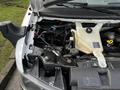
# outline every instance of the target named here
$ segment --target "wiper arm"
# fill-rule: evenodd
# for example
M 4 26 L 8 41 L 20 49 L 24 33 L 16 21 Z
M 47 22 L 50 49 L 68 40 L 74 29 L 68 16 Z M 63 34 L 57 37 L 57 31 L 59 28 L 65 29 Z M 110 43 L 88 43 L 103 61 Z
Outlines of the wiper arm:
M 71 5 L 58 3 L 58 4 L 55 5 L 59 6 L 63 6 L 69 8 L 71 8 Z
M 109 10 L 105 8 L 100 8 L 92 7 L 88 6 L 88 3 L 67 3 L 72 5 L 75 6 L 79 6 L 79 7 L 87 9 L 92 10 L 103 13 L 117 15 L 115 16 L 120 16 L 120 13 L 114 12 Z
M 85 6 L 82 6 L 82 8 L 93 10 L 99 12 L 108 14 L 112 14 L 118 16 L 120 16 L 120 13 L 114 12 L 104 8 L 97 8 Z
M 70 8 L 73 7 L 74 9 L 74 7 L 79 5 L 80 6 L 84 6 L 88 4 L 86 3 L 74 3 L 74 5 L 70 3 L 64 3 L 66 4 L 60 3 L 56 4 L 58 6 L 62 6 Z
M 111 2 L 109 3 L 107 4 L 109 5 L 120 5 L 120 2 Z
M 43 5 L 45 8 L 50 6 L 53 5 L 60 3 L 64 3 L 69 1 L 73 1 L 71 0 L 54 0 L 56 1 L 52 1 L 47 3 Z

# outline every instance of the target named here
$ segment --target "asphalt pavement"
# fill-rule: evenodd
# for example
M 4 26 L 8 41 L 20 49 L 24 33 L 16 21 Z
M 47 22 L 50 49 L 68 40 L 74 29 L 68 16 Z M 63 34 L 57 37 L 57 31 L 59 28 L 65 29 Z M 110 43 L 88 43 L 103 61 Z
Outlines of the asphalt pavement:
M 20 83 L 20 79 L 21 77 L 18 71 L 16 70 L 15 70 L 12 77 L 7 86 L 5 90 L 21 90 Z

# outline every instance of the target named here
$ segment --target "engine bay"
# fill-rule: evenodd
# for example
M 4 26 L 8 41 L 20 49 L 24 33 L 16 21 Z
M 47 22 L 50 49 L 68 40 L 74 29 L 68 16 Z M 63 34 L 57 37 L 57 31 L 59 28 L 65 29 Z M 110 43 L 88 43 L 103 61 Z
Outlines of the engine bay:
M 116 78 L 120 78 L 120 76 L 115 76 L 117 77 L 113 79 L 114 73 L 114 69 L 116 69 L 120 68 L 120 63 L 119 59 L 120 55 L 120 48 L 119 50 L 120 42 L 120 27 L 119 23 L 103 23 L 105 24 L 97 23 L 86 23 L 72 22 L 57 20 L 50 20 L 44 19 L 41 21 L 36 23 L 36 27 L 33 40 L 34 40 L 34 44 L 32 48 L 33 52 L 24 57 L 23 61 L 24 69 L 27 72 L 47 82 L 51 85 L 59 88 L 63 90 L 93 90 L 98 87 L 99 87 L 103 90 L 107 90 L 106 87 L 109 88 L 111 87 L 116 89 L 119 88 L 119 85 L 110 82 L 109 79 L 116 80 Z M 85 89 L 80 89 L 80 88 L 84 88 Z
M 111 27 L 111 25 L 107 25 L 105 26 L 101 25 L 101 26 L 97 33 L 95 31 L 97 31 L 96 28 L 100 27 L 94 23 L 82 23 L 81 26 L 83 26 L 83 28 L 85 28 L 83 33 L 81 32 L 77 32 L 77 34 L 75 35 L 76 24 L 71 22 L 64 22 L 56 20 L 54 21 L 47 20 L 43 20 L 37 24 L 37 29 L 35 33 L 34 41 L 34 45 L 40 48 L 43 48 L 43 51 L 42 56 L 45 57 L 51 53 L 53 57 L 55 56 L 55 58 L 56 61 L 60 61 L 58 60 L 56 60 L 56 58 L 60 58 L 60 57 L 64 60 L 61 60 L 66 62 L 69 66 L 70 62 L 74 65 L 72 61 L 83 56 L 87 56 L 91 55 L 94 50 L 92 49 L 97 49 L 97 53 L 99 50 L 102 54 L 102 52 L 105 54 L 114 52 L 119 53 L 119 28 L 117 28 L 117 24 L 115 27 Z M 95 30 L 93 30 L 92 26 L 93 27 L 94 27 L 96 26 Z M 81 33 L 80 35 L 76 36 L 79 33 Z M 46 56 L 46 52 L 50 52 L 47 54 Z M 51 61 L 55 61 L 53 60 L 49 60 L 51 63 Z M 91 43 L 93 45 L 90 47 Z M 80 41 L 79 38 L 82 38 Z M 81 25 L 79 23 L 77 24 Z M 103 28 L 101 27 L 103 26 Z M 79 29 L 78 31 L 80 31 Z M 86 37 L 85 35 L 86 33 Z M 49 57 L 47 58 L 49 59 Z M 68 62 L 67 60 L 68 58 Z M 79 37 L 80 36 L 82 37 Z M 95 40 L 92 40 L 93 39 Z M 84 43 L 81 43 L 82 42 Z

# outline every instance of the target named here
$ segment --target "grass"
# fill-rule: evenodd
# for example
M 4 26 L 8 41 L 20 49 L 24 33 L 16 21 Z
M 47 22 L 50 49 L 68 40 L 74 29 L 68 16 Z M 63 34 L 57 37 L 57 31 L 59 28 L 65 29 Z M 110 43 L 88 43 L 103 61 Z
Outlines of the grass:
M 0 22 L 5 21 L 11 21 L 15 24 L 19 26 L 20 26 L 21 23 L 23 18 L 28 5 L 28 0 L 0 0 Z M 13 47 L 11 43 L 3 37 L 1 33 L 0 34 L 0 71 L 1 71 L 9 60 L 9 57 L 13 49 Z
M 2 3 L 2 5 L 10 6 L 14 6 L 19 7 L 26 8 L 28 3 L 28 0 L 0 0 L 0 3 Z
M 20 25 L 22 21 L 24 14 L 26 10 L 27 9 L 16 7 L 9 6 L 7 7 L 3 6 L 1 7 L 0 8 L 0 21 L 6 21 L 10 20 L 11 21 L 17 25 Z

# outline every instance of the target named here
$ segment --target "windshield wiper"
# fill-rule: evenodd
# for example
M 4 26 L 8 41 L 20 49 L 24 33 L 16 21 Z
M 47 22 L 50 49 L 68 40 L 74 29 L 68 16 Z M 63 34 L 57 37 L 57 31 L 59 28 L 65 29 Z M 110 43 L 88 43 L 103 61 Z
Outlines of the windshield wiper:
M 73 1 L 71 0 L 55 0 L 50 2 L 49 2 L 43 5 L 45 8 L 46 8 L 53 5 L 60 3 L 65 3 L 69 1 Z
M 107 14 L 112 14 L 113 15 L 120 16 L 120 13 L 115 12 L 107 9 L 108 8 L 103 7 L 105 8 L 101 7 L 97 8 L 98 7 L 92 7 L 88 6 L 88 3 L 64 3 L 66 4 L 61 3 L 56 5 L 61 6 L 59 5 L 71 8 L 73 5 L 74 8 L 77 7 L 83 8 L 96 11 L 99 12 Z
M 95 7 L 91 7 L 87 5 L 83 5 L 79 7 L 92 10 L 99 12 L 107 14 L 112 14 L 113 15 L 120 16 L 120 13 L 115 12 L 107 9 L 108 8 L 104 8 L 100 7 L 102 8 L 98 7 L 100 8 Z
M 70 8 L 75 8 L 73 7 L 79 6 L 82 7 L 80 6 L 85 6 L 89 4 L 85 3 L 79 3 L 79 5 L 77 5 L 77 2 L 76 5 L 72 5 L 71 3 L 59 3 L 55 5 L 60 6 L 62 6 Z
M 113 15 L 120 16 L 120 13 L 115 12 L 107 9 L 105 8 L 99 8 L 93 7 L 83 6 L 82 8 L 93 10 L 99 12 L 107 14 L 112 14 Z

